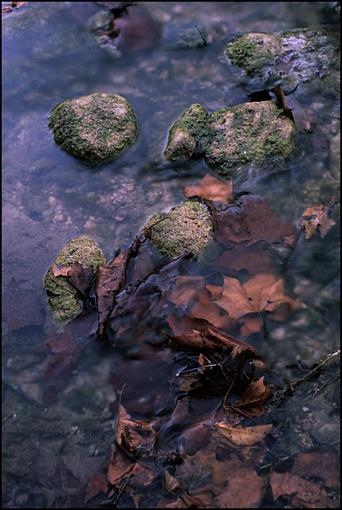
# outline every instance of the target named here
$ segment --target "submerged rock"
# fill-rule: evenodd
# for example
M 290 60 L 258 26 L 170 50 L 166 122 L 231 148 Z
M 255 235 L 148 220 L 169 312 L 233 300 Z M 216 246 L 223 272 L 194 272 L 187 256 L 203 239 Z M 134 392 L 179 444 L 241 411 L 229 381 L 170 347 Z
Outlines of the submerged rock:
M 269 158 L 283 159 L 289 156 L 294 149 L 294 143 L 295 127 L 293 121 L 288 117 L 271 101 L 261 101 L 242 104 L 216 111 L 210 116 L 209 123 L 210 142 L 206 146 L 205 159 L 208 165 L 224 175 L 230 172 L 231 168 L 238 164 L 253 162 L 260 163 Z
M 158 213 L 153 216 L 145 227 L 145 233 L 158 248 L 162 254 L 170 258 L 176 257 L 185 253 L 191 253 L 196 256 L 200 256 L 212 241 L 213 227 L 208 207 L 204 204 L 198 201 L 192 200 L 187 200 L 182 204 L 175 207 L 168 213 Z
M 209 115 L 203 106 L 199 104 L 192 104 L 189 108 L 185 110 L 179 118 L 173 125 L 170 130 L 167 145 L 164 152 L 165 158 L 172 161 L 185 160 L 189 159 L 203 152 L 208 129 L 208 123 Z
M 142 50 L 154 48 L 159 42 L 161 35 L 161 26 L 152 16 L 144 6 L 135 3 L 117 2 L 117 6 L 100 11 L 90 18 L 88 25 L 89 29 L 93 33 L 98 44 L 113 56 L 120 57 L 124 54 Z
M 138 131 L 135 113 L 126 99 L 118 95 L 99 93 L 95 93 L 75 99 L 69 99 L 57 105 L 52 111 L 49 118 L 49 126 L 53 132 L 55 142 L 65 151 L 82 160 L 89 162 L 101 162 L 114 159 L 135 140 Z
M 231 62 L 245 70 L 248 76 L 248 87 L 252 91 L 272 88 L 280 83 L 286 93 L 293 91 L 299 83 L 305 83 L 317 79 L 321 79 L 328 75 L 334 67 L 338 65 L 338 47 L 335 34 L 324 30 L 296 29 L 275 34 L 257 33 L 247 33 L 234 39 L 227 44 L 225 51 Z
M 163 48 L 170 50 L 186 49 L 199 48 L 207 45 L 205 37 L 205 29 L 201 25 L 200 27 L 192 22 L 187 21 L 185 22 L 170 22 L 165 25 L 161 41 Z
M 60 322 L 68 322 L 77 316 L 82 310 L 82 302 L 80 294 L 75 287 L 71 284 L 68 276 L 61 275 L 55 276 L 53 266 L 67 268 L 75 264 L 81 265 L 83 269 L 87 269 L 91 271 L 91 276 L 95 277 L 97 271 L 100 265 L 106 265 L 106 260 L 101 250 L 94 241 L 82 236 L 70 240 L 59 253 L 54 261 L 53 265 L 49 267 L 43 282 L 48 294 L 48 303 L 54 314 L 56 320 Z

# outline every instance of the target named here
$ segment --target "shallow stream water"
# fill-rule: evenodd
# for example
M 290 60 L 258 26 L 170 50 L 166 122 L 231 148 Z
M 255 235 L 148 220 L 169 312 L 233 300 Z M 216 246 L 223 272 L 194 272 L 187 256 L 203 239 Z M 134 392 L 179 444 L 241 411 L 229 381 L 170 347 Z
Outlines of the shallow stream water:
M 105 468 L 113 441 L 114 412 L 119 390 L 125 385 L 125 407 L 145 419 L 164 391 L 168 375 L 163 371 L 164 353 L 156 351 L 155 358 L 141 359 L 131 350 L 123 353 L 87 338 L 87 328 L 76 334 L 81 352 L 67 378 L 62 369 L 53 383 L 54 392 L 51 398 L 49 391 L 51 384 L 42 368 L 48 352 L 46 341 L 55 332 L 42 283 L 46 270 L 66 241 L 81 234 L 96 240 L 110 260 L 118 250 L 127 247 L 152 214 L 166 210 L 183 200 L 183 186 L 196 182 L 209 171 L 202 159 L 183 165 L 165 162 L 163 153 L 169 126 L 190 103 L 200 102 L 210 111 L 250 100 L 224 55 L 224 45 L 235 34 L 250 31 L 275 32 L 286 29 L 326 26 L 337 30 L 337 15 L 329 2 L 139 2 L 164 26 L 189 22 L 205 28 L 208 46 L 190 49 L 170 49 L 160 45 L 116 58 L 99 47 L 86 23 L 101 8 L 93 2 L 29 2 L 24 6 L 3 17 L 3 185 L 2 208 L 3 242 L 3 367 L 3 507 L 44 508 L 100 505 L 101 499 L 87 503 L 84 498 L 88 479 Z M 324 239 L 317 235 L 309 241 L 300 235 L 283 276 L 288 289 L 306 305 L 283 323 L 270 323 L 267 339 L 256 345 L 267 365 L 282 378 L 303 375 L 288 368 L 299 361 L 308 368 L 337 349 L 339 337 L 339 221 L 336 207 L 334 214 L 336 224 Z M 235 193 L 252 192 L 263 197 L 280 217 L 298 227 L 304 208 L 327 202 L 339 193 L 339 87 L 330 86 L 309 94 L 296 89 L 295 98 L 316 114 L 313 132 L 297 134 L 295 154 L 277 171 L 262 177 L 251 172 L 234 181 Z M 98 167 L 89 167 L 62 151 L 54 142 L 48 127 L 48 114 L 58 102 L 94 92 L 118 93 L 128 99 L 137 114 L 139 129 L 138 141 L 116 161 Z M 271 461 L 321 446 L 339 454 L 339 391 L 338 368 L 336 364 L 305 385 L 281 407 L 275 419 Z M 130 501 L 122 497 L 118 506 L 129 509 Z M 270 495 L 266 492 L 264 504 L 270 506 Z M 134 327 L 130 343 L 134 345 Z

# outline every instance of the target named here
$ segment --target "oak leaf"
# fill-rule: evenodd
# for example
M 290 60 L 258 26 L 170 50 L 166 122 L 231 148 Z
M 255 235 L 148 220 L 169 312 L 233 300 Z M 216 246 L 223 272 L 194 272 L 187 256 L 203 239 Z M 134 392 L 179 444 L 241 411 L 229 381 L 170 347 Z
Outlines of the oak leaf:
M 222 181 L 208 174 L 207 174 L 196 184 L 193 186 L 185 186 L 184 193 L 186 197 L 198 196 L 204 199 L 215 202 L 220 202 L 227 203 L 231 201 L 233 197 L 232 181 Z

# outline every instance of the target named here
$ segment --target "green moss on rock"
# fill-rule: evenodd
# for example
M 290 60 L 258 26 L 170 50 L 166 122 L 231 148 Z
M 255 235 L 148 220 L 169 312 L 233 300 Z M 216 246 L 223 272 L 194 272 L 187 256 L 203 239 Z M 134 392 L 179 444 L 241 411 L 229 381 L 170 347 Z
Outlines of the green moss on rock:
M 229 43 L 226 47 L 226 54 L 230 59 L 232 63 L 244 68 L 248 72 L 250 72 L 265 65 L 274 59 L 274 57 L 280 54 L 282 50 L 282 44 L 281 39 L 278 35 L 259 33 L 250 33 L 240 36 Z
M 168 141 L 164 153 L 166 159 L 172 161 L 187 160 L 203 152 L 207 136 L 209 115 L 203 106 L 199 104 L 192 104 L 189 108 L 184 111 L 178 120 L 174 123 L 169 132 Z
M 238 37 L 229 42 L 226 47 L 225 52 L 232 62 L 246 71 L 248 78 L 244 85 L 247 90 L 253 91 L 272 88 L 280 83 L 285 93 L 292 92 L 299 83 L 306 87 L 313 87 L 320 89 L 322 78 L 332 73 L 335 81 L 339 82 L 339 43 L 337 33 L 326 30 L 296 29 L 275 34 L 268 34 L 251 32 Z
M 55 107 L 52 111 L 49 118 L 49 126 L 53 132 L 55 142 L 65 151 L 82 160 L 89 162 L 100 162 L 114 159 L 135 140 L 137 133 L 137 124 L 134 111 L 126 99 L 118 95 L 95 93 L 90 95 L 64 101 Z
M 48 303 L 57 321 L 65 323 L 76 317 L 82 310 L 82 303 L 79 295 L 76 289 L 69 281 L 68 276 L 54 276 L 51 266 L 49 268 L 43 282 L 48 294 Z M 106 265 L 106 260 L 103 254 L 94 241 L 82 236 L 68 241 L 54 261 L 54 265 L 68 267 L 76 263 L 80 264 L 84 268 L 91 268 L 95 276 L 100 265 Z
M 247 103 L 219 110 L 212 114 L 209 121 L 210 141 L 206 149 L 205 158 L 208 165 L 225 175 L 236 165 L 252 162 L 260 162 L 270 158 L 287 158 L 294 149 L 295 126 L 291 119 L 284 114 L 272 101 Z
M 159 249 L 161 253 L 169 258 L 173 258 L 186 253 L 191 253 L 196 256 L 201 256 L 212 241 L 213 227 L 208 207 L 199 201 L 187 200 L 182 204 L 175 207 L 168 213 L 157 213 L 150 219 L 144 230 L 146 234 Z

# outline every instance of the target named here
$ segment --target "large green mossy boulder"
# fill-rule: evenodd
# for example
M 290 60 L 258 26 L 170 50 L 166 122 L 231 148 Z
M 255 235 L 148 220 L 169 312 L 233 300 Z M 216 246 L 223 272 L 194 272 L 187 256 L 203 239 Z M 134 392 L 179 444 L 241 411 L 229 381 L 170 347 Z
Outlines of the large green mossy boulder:
M 53 267 L 58 268 L 62 272 L 75 264 L 79 264 L 84 269 L 90 270 L 94 279 L 99 266 L 106 264 L 106 260 L 101 250 L 95 242 L 85 237 L 81 236 L 67 242 L 63 248 L 59 253 L 45 275 L 43 284 L 47 291 L 48 297 L 48 303 L 53 313 L 56 320 L 63 323 L 68 322 L 76 317 L 82 310 L 82 301 L 84 297 L 80 295 L 76 288 L 71 284 L 68 276 L 61 275 L 55 276 Z
M 252 90 L 270 89 L 279 83 L 286 93 L 292 92 L 299 84 L 320 89 L 322 80 L 331 73 L 336 74 L 339 67 L 339 50 L 338 33 L 326 30 L 296 29 L 273 34 L 250 32 L 235 38 L 226 45 L 225 53 L 232 63 L 242 68 L 247 74 L 246 88 Z
M 200 257 L 211 243 L 213 236 L 213 225 L 211 219 L 210 212 L 207 206 L 199 201 L 193 200 L 186 200 L 182 204 L 172 208 L 170 212 L 166 213 L 157 213 L 150 219 L 144 230 L 145 233 L 164 256 L 172 259 L 185 253 L 190 253 L 198 257 Z
M 252 162 L 261 163 L 268 159 L 283 159 L 289 156 L 295 148 L 294 143 L 295 127 L 293 121 L 287 116 L 271 101 L 261 101 L 242 104 L 216 111 L 210 116 L 209 125 L 209 132 L 210 140 L 206 147 L 205 158 L 208 165 L 224 175 L 229 174 L 231 169 L 235 166 Z
M 124 149 L 134 142 L 138 132 L 135 114 L 132 108 L 126 99 L 118 95 L 99 93 L 95 93 L 75 99 L 69 99 L 57 105 L 52 111 L 49 118 L 49 126 L 52 130 L 55 142 L 68 153 L 84 161 L 96 163 L 108 161 L 117 158 Z

